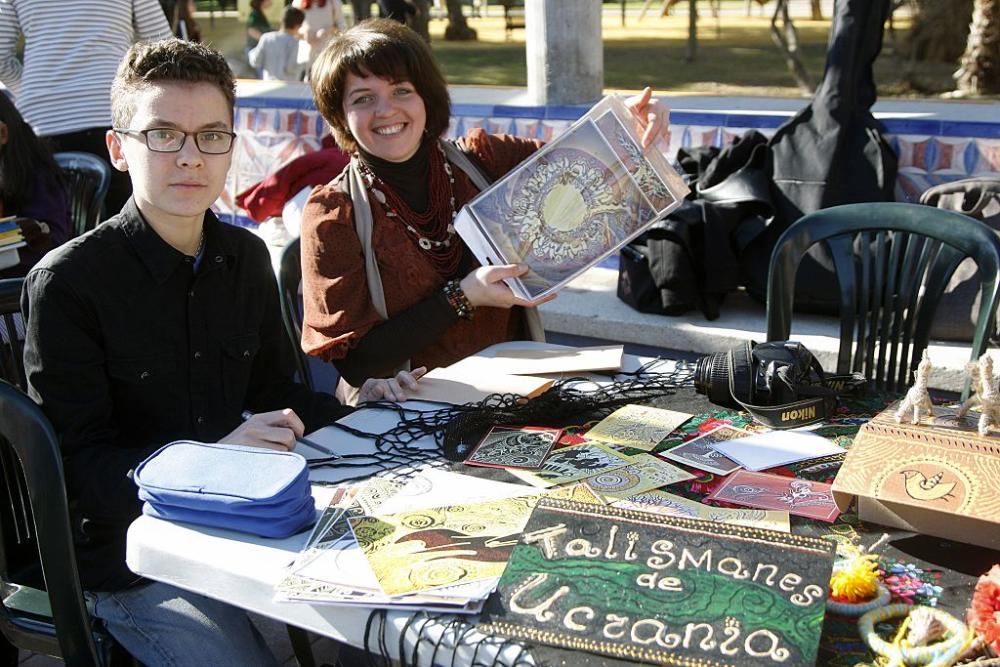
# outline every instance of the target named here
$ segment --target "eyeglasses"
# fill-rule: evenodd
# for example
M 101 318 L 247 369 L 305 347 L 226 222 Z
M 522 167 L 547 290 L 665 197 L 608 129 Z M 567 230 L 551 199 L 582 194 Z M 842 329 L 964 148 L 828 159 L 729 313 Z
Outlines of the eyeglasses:
M 206 130 L 188 133 L 182 130 L 170 128 L 153 128 L 142 130 L 123 128 L 113 128 L 114 132 L 124 134 L 139 135 L 143 136 L 148 149 L 154 152 L 173 153 L 181 151 L 188 136 L 193 136 L 197 147 L 203 154 L 225 154 L 231 151 L 236 134 L 232 132 L 221 130 Z

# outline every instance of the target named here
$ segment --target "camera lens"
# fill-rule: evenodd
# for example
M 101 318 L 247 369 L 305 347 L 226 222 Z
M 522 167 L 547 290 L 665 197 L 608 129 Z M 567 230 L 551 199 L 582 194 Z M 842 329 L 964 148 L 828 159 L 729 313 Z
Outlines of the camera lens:
M 732 399 L 729 386 L 729 352 L 720 352 L 703 357 L 696 362 L 694 381 L 696 392 L 707 396 L 712 403 L 726 407 L 739 407 Z

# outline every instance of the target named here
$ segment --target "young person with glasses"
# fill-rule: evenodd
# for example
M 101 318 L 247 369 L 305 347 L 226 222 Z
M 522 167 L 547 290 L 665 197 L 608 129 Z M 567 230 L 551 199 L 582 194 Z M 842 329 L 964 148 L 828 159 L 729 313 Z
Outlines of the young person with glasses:
M 28 275 L 21 303 L 27 326 L 25 361 L 30 394 L 39 402 L 60 436 L 80 574 L 91 608 L 123 646 L 145 665 L 268 665 L 276 662 L 242 610 L 164 584 L 145 581 L 130 571 L 125 562 L 126 530 L 141 511 L 136 489 L 128 474 L 146 457 L 171 440 L 190 439 L 289 450 L 304 431 L 318 428 L 349 411 L 328 394 L 315 393 L 293 382 L 293 359 L 282 329 L 276 284 L 266 246 L 248 231 L 221 223 L 209 209 L 223 189 L 233 145 L 234 78 L 222 55 L 206 46 L 176 39 L 133 46 L 121 64 L 112 89 L 113 128 L 106 136 L 112 164 L 132 177 L 133 195 L 119 214 L 46 256 Z M 373 381 L 363 388 L 366 399 L 406 398 L 401 385 L 413 387 L 413 375 L 403 373 L 392 380 Z M 243 423 L 244 410 L 257 414 Z

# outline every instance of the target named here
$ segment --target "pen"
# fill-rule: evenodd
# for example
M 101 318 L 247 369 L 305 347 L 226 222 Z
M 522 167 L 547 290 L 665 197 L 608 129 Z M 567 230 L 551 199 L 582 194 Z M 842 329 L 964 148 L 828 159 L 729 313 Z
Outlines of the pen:
M 299 437 L 295 439 L 297 443 L 307 446 L 320 452 L 332 458 L 340 458 L 340 456 L 325 446 L 321 445 L 310 439 L 303 437 Z M 246 421 L 253 417 L 254 413 L 246 410 L 241 413 L 241 418 Z

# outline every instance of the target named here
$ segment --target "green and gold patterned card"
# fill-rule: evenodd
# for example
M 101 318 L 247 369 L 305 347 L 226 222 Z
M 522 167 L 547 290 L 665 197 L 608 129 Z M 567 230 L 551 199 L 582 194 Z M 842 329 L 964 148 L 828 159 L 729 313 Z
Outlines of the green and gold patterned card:
M 515 548 L 497 589 L 486 605 L 484 632 L 531 642 L 587 651 L 622 659 L 687 667 L 813 665 L 816 659 L 834 553 L 833 542 L 757 528 L 658 515 L 626 509 L 543 498 L 533 512 L 520 542 Z

